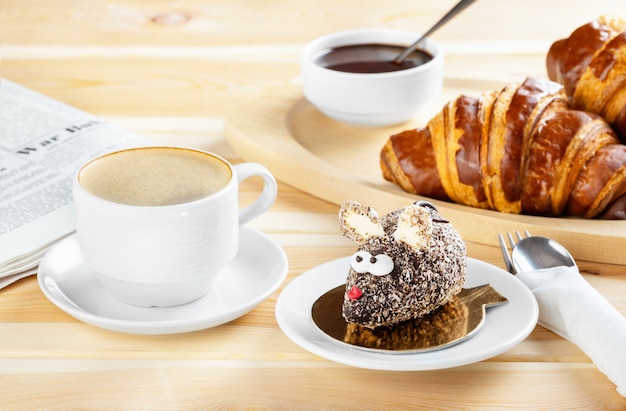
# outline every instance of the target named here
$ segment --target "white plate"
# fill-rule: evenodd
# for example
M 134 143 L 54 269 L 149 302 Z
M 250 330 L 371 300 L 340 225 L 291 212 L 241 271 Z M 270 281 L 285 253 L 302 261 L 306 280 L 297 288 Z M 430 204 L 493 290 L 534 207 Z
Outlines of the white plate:
M 508 299 L 509 303 L 487 309 L 486 322 L 474 336 L 463 342 L 445 349 L 421 353 L 393 354 L 366 351 L 333 341 L 314 325 L 311 315 L 312 304 L 325 292 L 345 282 L 348 273 L 350 257 L 346 257 L 323 264 L 304 273 L 290 282 L 279 296 L 276 305 L 276 316 L 279 326 L 290 339 L 303 348 L 324 358 L 355 367 L 380 370 L 409 371 L 431 370 L 455 367 L 485 360 L 508 350 L 526 338 L 533 331 L 538 319 L 538 305 L 531 291 L 519 280 L 512 275 L 492 265 L 470 258 L 468 268 L 468 276 L 465 286 L 469 288 L 488 283 L 502 295 Z
M 235 319 L 250 311 L 270 296 L 283 282 L 287 274 L 288 263 L 286 255 L 280 246 L 263 234 L 243 227 L 240 232 L 240 247 L 235 259 L 220 273 L 213 290 L 207 295 L 191 303 L 175 307 L 159 308 L 148 308 L 132 306 L 118 301 L 104 290 L 91 269 L 83 262 L 75 235 L 66 238 L 53 247 L 39 265 L 38 282 L 44 294 L 59 308 L 74 317 L 88 324 L 115 331 L 137 334 L 167 334 L 188 332 L 213 327 Z

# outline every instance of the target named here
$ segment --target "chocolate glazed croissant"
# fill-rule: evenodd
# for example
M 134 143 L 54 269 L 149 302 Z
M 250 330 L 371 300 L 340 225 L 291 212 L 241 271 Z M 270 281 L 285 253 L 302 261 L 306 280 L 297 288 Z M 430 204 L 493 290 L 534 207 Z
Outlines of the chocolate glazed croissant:
M 603 218 L 626 219 L 626 176 L 626 146 L 622 145 L 609 125 L 598 115 L 571 109 L 562 86 L 552 81 L 528 78 L 523 83 L 509 85 L 498 91 L 484 94 L 478 98 L 462 96 L 450 102 L 423 128 L 404 131 L 389 138 L 381 152 L 380 163 L 384 178 L 397 184 L 407 192 L 475 207 L 485 208 L 510 213 L 550 216 L 566 214 L 588 218 L 599 216 Z
M 599 114 L 611 125 L 620 137 L 623 143 L 626 143 L 626 21 L 615 17 L 603 16 L 576 29 L 568 38 L 559 40 L 553 43 L 548 53 L 546 63 L 549 78 L 564 85 L 566 94 L 570 97 L 574 108 Z

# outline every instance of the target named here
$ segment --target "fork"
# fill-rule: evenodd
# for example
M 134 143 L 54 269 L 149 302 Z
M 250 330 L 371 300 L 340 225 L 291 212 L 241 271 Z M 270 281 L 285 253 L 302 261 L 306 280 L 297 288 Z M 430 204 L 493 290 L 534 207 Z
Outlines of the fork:
M 509 252 L 503 235 L 499 233 L 498 236 L 500 246 L 505 265 L 507 269 L 511 274 L 515 274 L 516 272 L 512 262 L 512 258 Z M 513 236 L 510 232 L 506 232 L 512 253 L 512 251 L 516 244 L 516 242 Z M 524 238 L 518 230 L 515 234 L 518 242 Z M 525 237 L 531 237 L 530 231 L 526 230 L 524 232 Z

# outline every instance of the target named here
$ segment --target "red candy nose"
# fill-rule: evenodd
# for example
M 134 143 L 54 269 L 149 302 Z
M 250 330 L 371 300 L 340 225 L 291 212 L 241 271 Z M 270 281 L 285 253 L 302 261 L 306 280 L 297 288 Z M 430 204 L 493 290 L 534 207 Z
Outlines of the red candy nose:
M 360 289 L 355 286 L 354 285 L 348 293 L 348 298 L 352 300 L 355 300 L 359 298 L 363 295 L 363 293 Z

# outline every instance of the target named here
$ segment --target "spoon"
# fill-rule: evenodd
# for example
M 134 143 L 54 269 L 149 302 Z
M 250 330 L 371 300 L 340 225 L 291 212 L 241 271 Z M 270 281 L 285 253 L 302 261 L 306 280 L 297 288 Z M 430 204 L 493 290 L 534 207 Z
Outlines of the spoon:
M 560 266 L 576 267 L 575 260 L 569 252 L 564 246 L 557 242 L 548 238 L 536 236 L 532 236 L 521 239 L 513 248 L 511 255 L 513 266 L 516 272 L 530 271 Z
M 454 17 L 461 12 L 470 5 L 476 1 L 474 0 L 461 0 L 451 9 L 433 26 L 420 37 L 420 38 L 407 48 L 399 55 L 394 59 L 394 63 L 401 64 L 418 46 L 425 38 L 434 32 L 445 24 Z

